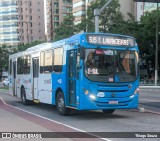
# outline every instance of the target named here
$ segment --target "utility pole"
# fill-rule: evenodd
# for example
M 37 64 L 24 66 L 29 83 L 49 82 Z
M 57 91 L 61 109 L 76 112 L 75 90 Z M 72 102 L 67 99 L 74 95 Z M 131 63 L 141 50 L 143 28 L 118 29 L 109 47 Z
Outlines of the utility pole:
M 100 9 L 98 8 L 94 9 L 95 23 L 95 32 L 98 33 L 99 31 L 99 17 L 100 15 L 105 9 L 112 1 L 113 0 L 108 0 L 108 2 Z

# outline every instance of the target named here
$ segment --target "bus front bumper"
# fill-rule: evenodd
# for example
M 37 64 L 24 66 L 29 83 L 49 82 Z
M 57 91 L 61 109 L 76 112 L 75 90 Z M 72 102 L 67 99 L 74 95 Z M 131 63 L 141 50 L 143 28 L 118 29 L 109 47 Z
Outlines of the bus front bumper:
M 96 110 L 113 109 L 134 109 L 138 108 L 138 100 L 139 94 L 135 94 L 130 96 L 131 97 L 119 98 L 104 98 L 90 97 L 86 95 L 82 94 L 81 97 L 80 103 L 78 110 Z

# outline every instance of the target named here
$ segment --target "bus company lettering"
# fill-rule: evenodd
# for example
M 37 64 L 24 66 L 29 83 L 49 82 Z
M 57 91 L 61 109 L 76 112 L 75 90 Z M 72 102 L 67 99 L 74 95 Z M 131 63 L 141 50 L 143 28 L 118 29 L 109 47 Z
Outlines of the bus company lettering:
M 44 84 L 51 84 L 51 79 L 47 80 L 44 80 Z
M 89 43 L 97 44 L 108 45 L 112 45 L 125 46 L 129 46 L 129 40 L 125 39 L 112 38 L 104 37 L 98 36 L 100 37 L 94 36 L 89 36 Z
M 30 78 L 27 80 L 23 80 L 23 84 L 24 83 L 28 84 L 31 83 L 31 79 Z

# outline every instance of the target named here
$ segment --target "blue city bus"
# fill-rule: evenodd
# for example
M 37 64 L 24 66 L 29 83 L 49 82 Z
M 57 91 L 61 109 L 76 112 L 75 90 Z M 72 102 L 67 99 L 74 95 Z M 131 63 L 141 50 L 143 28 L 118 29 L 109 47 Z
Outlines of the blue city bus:
M 82 110 L 101 110 L 107 114 L 112 114 L 117 109 L 132 109 L 138 107 L 139 83 L 139 51 L 134 37 L 116 34 L 102 33 L 84 33 L 82 34 L 78 34 L 63 40 L 51 43 L 42 44 L 28 49 L 27 51 L 16 54 L 10 56 L 10 89 L 11 93 L 22 99 L 23 104 L 27 104 L 30 101 L 38 102 L 56 105 L 57 110 L 60 115 L 68 115 L 71 109 Z M 26 59 L 29 63 L 26 71 L 22 62 L 26 62 Z

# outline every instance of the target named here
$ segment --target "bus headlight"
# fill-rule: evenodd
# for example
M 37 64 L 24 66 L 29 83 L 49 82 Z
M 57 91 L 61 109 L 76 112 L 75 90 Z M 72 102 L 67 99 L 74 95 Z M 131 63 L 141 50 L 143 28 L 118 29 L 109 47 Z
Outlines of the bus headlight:
M 134 98 L 134 95 L 131 95 L 130 97 L 131 99 Z
M 135 94 L 139 93 L 139 87 L 134 91 L 134 95 Z
M 93 96 L 92 93 L 89 97 L 93 100 L 96 98 L 94 94 Z
M 104 97 L 105 96 L 104 92 L 99 92 L 97 95 L 97 97 Z

